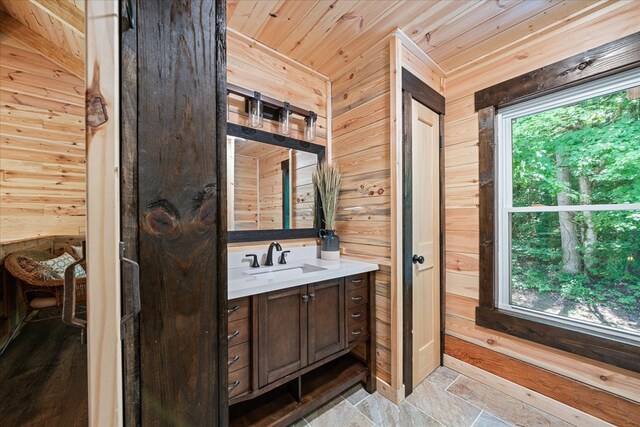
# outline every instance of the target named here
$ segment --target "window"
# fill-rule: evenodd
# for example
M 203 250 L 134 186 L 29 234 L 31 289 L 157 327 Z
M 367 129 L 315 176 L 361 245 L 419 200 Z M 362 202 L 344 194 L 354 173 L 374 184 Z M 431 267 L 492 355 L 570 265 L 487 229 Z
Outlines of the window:
M 479 305 L 476 309 L 476 324 L 480 326 L 634 371 L 640 371 L 640 32 L 475 92 L 475 102 L 479 127 L 479 255 Z
M 498 307 L 506 311 L 519 313 L 640 341 L 640 68 L 498 110 L 497 197 L 497 225 Z

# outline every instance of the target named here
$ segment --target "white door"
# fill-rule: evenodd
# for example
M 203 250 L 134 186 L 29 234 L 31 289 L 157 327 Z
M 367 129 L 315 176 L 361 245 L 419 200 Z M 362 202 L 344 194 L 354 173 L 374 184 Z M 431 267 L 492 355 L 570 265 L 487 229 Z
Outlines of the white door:
M 415 260 L 413 267 L 413 387 L 424 380 L 440 363 L 440 320 L 439 221 L 439 115 L 413 99 L 412 104 L 412 184 L 413 250 Z

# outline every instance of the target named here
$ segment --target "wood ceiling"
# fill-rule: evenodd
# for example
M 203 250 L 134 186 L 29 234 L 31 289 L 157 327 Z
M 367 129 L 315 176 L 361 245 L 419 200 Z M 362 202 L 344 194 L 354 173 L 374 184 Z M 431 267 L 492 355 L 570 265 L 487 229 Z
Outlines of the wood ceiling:
M 374 45 L 398 27 L 435 61 L 447 75 L 455 72 L 478 59 L 510 46 L 533 35 L 570 21 L 583 13 L 591 13 L 617 2 L 616 0 L 356 0 L 227 0 L 227 20 L 228 26 L 332 78 L 337 77 L 345 64 Z
M 84 0 L 3 0 L 0 4 L 0 28 L 2 32 L 22 42 L 31 49 L 40 53 L 55 63 L 63 69 L 79 77 L 84 77 L 85 49 L 85 35 Z

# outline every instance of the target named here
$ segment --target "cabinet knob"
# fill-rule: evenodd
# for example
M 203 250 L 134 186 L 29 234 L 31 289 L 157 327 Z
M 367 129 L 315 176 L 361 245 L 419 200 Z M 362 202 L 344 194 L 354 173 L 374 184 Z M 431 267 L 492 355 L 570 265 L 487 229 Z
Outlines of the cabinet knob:
M 237 362 L 240 358 L 240 355 L 236 355 L 234 358 L 228 361 L 228 366 L 230 366 Z
M 302 298 L 303 302 L 307 303 L 309 299 L 309 295 L 303 295 Z
M 228 392 L 230 392 L 235 389 L 239 384 L 240 386 L 240 380 L 236 380 L 232 385 L 228 386 Z
M 313 301 L 317 298 L 316 297 L 315 293 L 310 293 L 312 294 L 309 294 L 310 299 Z
M 416 254 L 414 254 L 412 258 L 413 265 L 414 264 L 424 264 L 425 259 L 424 258 L 423 256 L 419 256 Z

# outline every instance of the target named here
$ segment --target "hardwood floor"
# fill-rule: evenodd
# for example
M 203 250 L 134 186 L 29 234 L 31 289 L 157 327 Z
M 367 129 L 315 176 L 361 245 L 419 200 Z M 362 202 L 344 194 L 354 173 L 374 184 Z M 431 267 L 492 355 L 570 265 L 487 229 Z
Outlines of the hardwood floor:
M 28 322 L 0 357 L 0 419 L 5 426 L 86 426 L 88 422 L 87 375 L 87 347 L 80 342 L 80 329 L 64 325 L 60 318 L 46 318 L 54 313 L 41 312 L 36 318 Z

